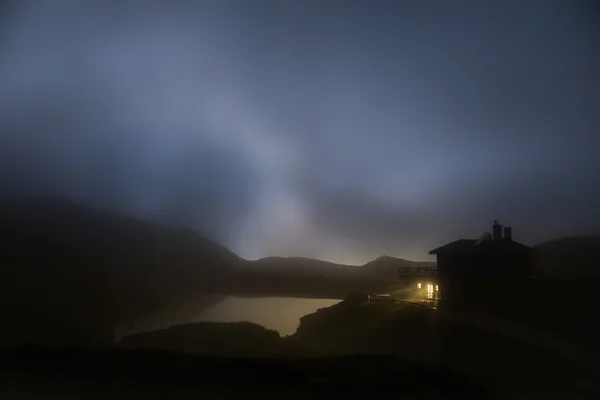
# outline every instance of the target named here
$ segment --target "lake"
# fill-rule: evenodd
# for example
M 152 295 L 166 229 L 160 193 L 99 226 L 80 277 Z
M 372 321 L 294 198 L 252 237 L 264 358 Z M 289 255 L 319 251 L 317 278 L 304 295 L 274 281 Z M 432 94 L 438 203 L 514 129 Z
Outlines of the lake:
M 281 297 L 270 297 L 248 298 L 229 296 L 218 303 L 208 308 L 197 317 L 195 321 L 218 322 L 230 322 L 247 321 L 259 324 L 266 328 L 278 331 L 282 336 L 294 334 L 299 325 L 300 317 L 315 312 L 320 308 L 332 306 L 342 300 L 332 299 Z
M 312 313 L 323 307 L 329 307 L 342 301 L 338 299 L 281 297 L 200 296 L 181 300 L 167 307 L 139 317 L 115 328 L 115 334 L 119 339 L 126 335 L 142 332 L 164 329 L 174 325 L 197 322 L 237 322 L 246 321 L 255 323 L 276 331 L 282 336 L 295 334 L 302 316 Z

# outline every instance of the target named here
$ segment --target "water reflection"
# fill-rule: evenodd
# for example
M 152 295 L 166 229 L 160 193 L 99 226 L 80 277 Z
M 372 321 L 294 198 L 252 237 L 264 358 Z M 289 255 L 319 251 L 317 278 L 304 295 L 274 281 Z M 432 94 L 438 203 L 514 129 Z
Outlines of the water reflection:
M 174 325 L 196 322 L 234 322 L 247 321 L 261 325 L 268 329 L 276 330 L 282 336 L 293 334 L 299 325 L 300 317 L 314 312 L 320 308 L 327 307 L 338 303 L 342 300 L 334 299 L 283 297 L 256 297 L 252 298 L 233 296 L 196 296 L 180 299 L 163 308 L 118 325 L 115 329 L 115 335 L 118 341 L 124 336 L 142 332 L 164 329 Z
M 298 327 L 301 317 L 314 312 L 320 308 L 327 307 L 338 303 L 342 300 L 333 299 L 278 297 L 245 298 L 234 296 L 229 296 L 200 313 L 194 321 L 219 322 L 230 322 L 247 321 L 259 324 L 268 329 L 276 330 L 282 335 L 292 335 Z

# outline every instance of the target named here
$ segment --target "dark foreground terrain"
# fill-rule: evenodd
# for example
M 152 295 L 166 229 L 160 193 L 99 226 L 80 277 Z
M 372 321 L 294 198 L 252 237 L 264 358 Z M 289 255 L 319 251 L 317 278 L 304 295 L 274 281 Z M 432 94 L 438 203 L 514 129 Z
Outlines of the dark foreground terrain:
M 463 387 L 465 377 L 469 378 L 469 385 L 483 389 L 495 398 L 538 398 L 546 400 L 550 398 L 599 398 L 598 373 L 593 350 L 589 348 L 576 349 L 567 342 L 557 341 L 551 336 L 530 332 L 518 324 L 473 313 L 457 313 L 397 302 L 364 303 L 355 298 L 350 298 L 343 302 L 302 317 L 298 331 L 293 335 L 284 338 L 258 325 L 247 323 L 198 323 L 181 325 L 158 331 L 137 334 L 126 337 L 120 342 L 120 349 L 126 351 L 179 351 L 202 356 L 225 356 L 264 360 L 257 364 L 258 371 L 264 365 L 283 365 L 282 370 L 298 364 L 300 358 L 303 373 L 313 368 L 333 368 L 330 384 L 335 386 L 339 376 L 347 376 L 352 393 L 363 391 L 367 395 L 387 390 L 404 376 L 425 376 L 414 378 L 423 382 L 434 376 L 457 380 L 452 383 L 452 390 Z M 313 385 L 313 380 L 305 380 L 301 385 Z M 398 373 L 399 364 L 408 370 Z M 341 385 L 337 390 L 345 390 Z
M 261 359 L 194 356 L 171 352 L 127 351 L 105 351 L 22 349 L 3 352 L 0 356 L 0 399 L 164 399 L 197 398 L 209 399 L 284 398 L 290 399 L 387 397 L 408 399 L 485 398 L 487 393 L 481 385 L 471 380 L 447 371 L 389 356 L 357 356 L 303 359 Z
M 0 399 L 173 398 L 322 398 L 326 397 L 455 398 L 481 398 L 492 392 L 495 398 L 600 398 L 600 381 L 597 310 L 600 305 L 595 284 L 598 273 L 598 238 L 579 238 L 549 242 L 540 247 L 539 279 L 532 283 L 531 292 L 525 296 L 499 295 L 500 304 L 479 302 L 465 312 L 453 313 L 441 306 L 434 310 L 400 302 L 368 303 L 346 294 L 378 292 L 390 285 L 388 273 L 407 261 L 383 257 L 365 265 L 365 276 L 357 269 L 303 259 L 267 259 L 251 263 L 190 231 L 162 227 L 62 202 L 22 202 L 0 207 L 0 301 L 3 323 L 0 333 L 0 348 L 18 348 L 0 353 Z M 270 295 L 319 295 L 347 300 L 303 317 L 296 333 L 287 338 L 254 324 L 195 323 L 131 335 L 118 343 L 113 338 L 116 325 L 186 299 L 194 314 L 222 295 L 236 293 L 255 295 L 266 292 Z M 32 344 L 58 349 L 68 346 L 94 350 L 48 350 L 19 347 Z

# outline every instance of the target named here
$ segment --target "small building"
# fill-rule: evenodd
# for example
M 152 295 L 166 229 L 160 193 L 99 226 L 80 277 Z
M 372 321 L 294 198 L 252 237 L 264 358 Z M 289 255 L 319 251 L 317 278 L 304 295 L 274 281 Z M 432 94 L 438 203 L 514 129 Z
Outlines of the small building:
M 426 280 L 421 280 L 416 283 L 416 287 L 414 289 L 414 293 L 417 300 L 435 302 L 439 299 L 439 287 L 438 282 L 430 279 L 424 279 Z
M 410 294 L 407 298 L 413 298 L 420 301 L 436 302 L 440 297 L 437 273 L 437 269 L 429 267 L 420 267 L 404 266 L 398 268 L 398 272 L 399 278 L 402 283 L 410 288 Z
M 495 220 L 492 229 L 492 234 L 485 233 L 478 239 L 460 239 L 439 247 L 428 252 L 437 256 L 437 270 L 440 289 L 445 303 L 466 305 L 501 301 L 510 296 L 517 296 L 528 289 L 533 273 L 533 261 L 534 249 L 513 240 L 511 227 L 503 227 Z

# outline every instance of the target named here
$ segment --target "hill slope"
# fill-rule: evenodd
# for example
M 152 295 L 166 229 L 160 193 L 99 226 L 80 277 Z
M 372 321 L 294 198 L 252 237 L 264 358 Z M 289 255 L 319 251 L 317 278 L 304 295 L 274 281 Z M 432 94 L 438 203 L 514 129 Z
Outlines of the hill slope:
M 600 276 L 600 236 L 573 236 L 545 242 L 533 247 L 539 251 L 537 269 L 545 276 L 551 278 L 577 278 L 596 277 Z
M 159 307 L 177 296 L 197 290 L 217 290 L 237 268 L 239 258 L 224 248 L 189 231 L 168 229 L 134 219 L 87 208 L 65 201 L 53 199 L 29 199 L 0 203 L 0 308 L 5 328 L 0 331 L 0 346 L 33 343 L 60 345 L 75 343 L 93 347 L 104 346 L 111 341 L 112 329 L 115 323 L 149 309 Z
M 261 326 L 248 322 L 230 323 L 201 322 L 189 324 L 177 325 L 166 329 L 126 336 L 120 343 L 122 349 L 149 350 L 161 350 L 178 351 L 197 354 L 210 354 L 214 355 L 254 357 L 276 356 L 281 354 L 281 343 L 279 334 L 274 331 L 268 330 Z
M 390 257 L 382 257 L 363 266 L 342 265 L 304 258 L 270 258 L 249 262 L 240 258 L 225 248 L 189 230 L 172 229 L 131 218 L 93 209 L 62 200 L 37 198 L 0 203 L 0 307 L 6 327 L 0 331 L 0 347 L 31 343 L 61 346 L 71 343 L 93 347 L 103 347 L 111 344 L 114 325 L 175 303 L 183 298 L 194 298 L 208 294 L 234 294 L 254 296 L 299 296 L 343 298 L 352 293 L 386 291 L 398 284 L 396 267 L 421 264 Z
M 436 262 L 416 262 L 388 256 L 382 256 L 361 266 L 338 264 L 309 258 L 295 257 L 286 258 L 282 257 L 271 257 L 249 262 L 248 265 L 251 270 L 261 272 L 267 272 L 274 275 L 279 275 L 303 277 L 313 277 L 347 279 L 363 279 L 378 280 L 390 283 L 398 283 L 398 267 L 420 267 L 435 268 Z
M 369 276 L 396 282 L 398 279 L 398 267 L 409 267 L 414 268 L 418 267 L 431 268 L 436 268 L 437 262 L 428 262 L 424 261 L 418 262 L 387 256 L 382 256 L 362 266 L 364 274 Z

